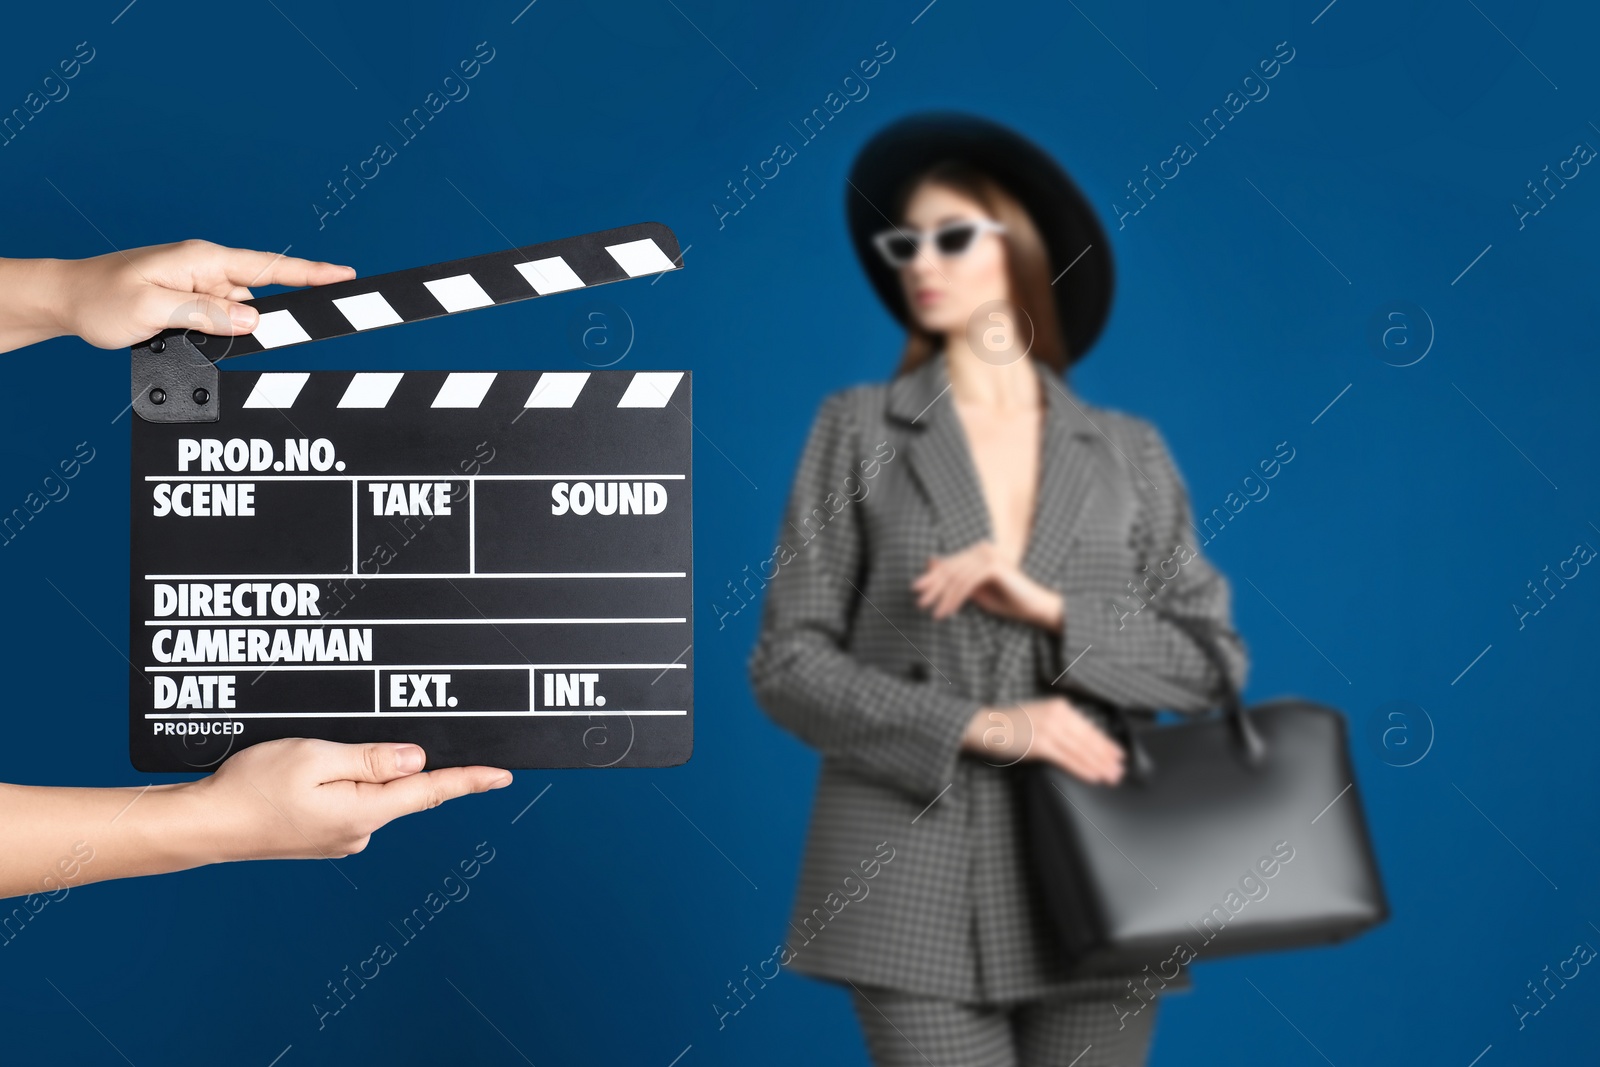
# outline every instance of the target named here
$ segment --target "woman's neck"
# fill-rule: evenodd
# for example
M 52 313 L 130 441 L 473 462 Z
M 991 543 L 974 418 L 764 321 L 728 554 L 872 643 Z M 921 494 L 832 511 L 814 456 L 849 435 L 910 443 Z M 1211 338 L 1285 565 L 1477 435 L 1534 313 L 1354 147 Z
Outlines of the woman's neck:
M 1003 364 L 995 364 L 979 356 L 969 345 L 964 335 L 947 336 L 944 345 L 947 373 L 950 381 L 953 400 L 964 405 L 1000 410 L 1028 410 L 1038 407 L 1042 399 L 1038 374 L 1031 358 L 1024 356 Z

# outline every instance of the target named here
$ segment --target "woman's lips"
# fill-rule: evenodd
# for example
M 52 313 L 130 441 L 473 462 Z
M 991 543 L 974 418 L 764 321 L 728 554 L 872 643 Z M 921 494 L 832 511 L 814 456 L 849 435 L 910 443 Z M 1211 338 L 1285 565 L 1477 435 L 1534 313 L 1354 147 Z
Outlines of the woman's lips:
M 929 289 L 920 289 L 915 291 L 914 296 L 915 303 L 919 306 L 927 306 L 941 299 L 943 295 L 941 291 Z

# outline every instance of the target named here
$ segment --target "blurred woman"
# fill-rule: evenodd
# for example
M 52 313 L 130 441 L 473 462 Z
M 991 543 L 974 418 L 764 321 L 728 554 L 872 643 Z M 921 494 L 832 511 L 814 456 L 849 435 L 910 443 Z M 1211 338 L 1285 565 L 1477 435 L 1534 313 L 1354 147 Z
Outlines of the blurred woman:
M 1098 335 L 1111 305 L 1112 267 L 1103 230 L 1069 178 L 1049 156 L 1011 130 L 967 115 L 933 114 L 901 120 L 871 140 L 853 166 L 847 191 L 852 238 L 874 287 L 908 334 L 894 380 L 839 390 L 821 404 L 798 467 L 750 678 L 768 714 L 824 757 L 784 961 L 795 970 L 848 985 L 876 1064 L 1072 1064 L 1081 1067 L 1145 1063 L 1160 993 L 1189 986 L 1187 971 L 1153 990 L 1142 975 L 1074 978 L 1056 950 L 1027 871 L 1026 842 L 1009 767 L 1024 759 L 1049 761 L 1087 781 L 1115 787 L 1124 761 L 1095 702 L 1114 703 L 1148 718 L 1158 709 L 1204 711 L 1222 682 L 1196 644 L 1160 613 L 1206 618 L 1217 625 L 1236 686 L 1245 679 L 1246 650 L 1231 626 L 1229 584 L 1190 544 L 1188 492 L 1159 432 L 1144 419 L 1084 402 L 1062 378 Z

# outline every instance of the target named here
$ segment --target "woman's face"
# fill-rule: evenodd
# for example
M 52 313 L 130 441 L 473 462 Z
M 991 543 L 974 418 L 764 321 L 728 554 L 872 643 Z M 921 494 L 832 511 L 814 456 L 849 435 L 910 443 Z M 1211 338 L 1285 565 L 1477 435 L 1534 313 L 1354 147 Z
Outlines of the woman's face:
M 900 278 L 908 308 L 922 327 L 938 335 L 967 330 L 970 318 L 980 307 L 992 301 L 1009 301 L 1010 290 L 1002 235 L 993 231 L 979 233 L 962 254 L 945 256 L 931 240 L 921 241 L 916 257 L 900 268 Z M 953 220 L 991 218 L 980 204 L 945 186 L 924 182 L 910 198 L 901 227 L 908 231 L 930 232 Z

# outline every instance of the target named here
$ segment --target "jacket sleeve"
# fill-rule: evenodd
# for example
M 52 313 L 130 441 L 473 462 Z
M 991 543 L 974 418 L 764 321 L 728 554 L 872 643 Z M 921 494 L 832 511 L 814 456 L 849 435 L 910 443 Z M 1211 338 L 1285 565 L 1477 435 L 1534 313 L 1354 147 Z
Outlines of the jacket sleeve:
M 1125 575 L 1096 575 L 1081 587 L 1060 588 L 1065 600 L 1065 623 L 1061 634 L 1039 631 L 1048 685 L 1070 692 L 1074 689 L 1131 709 L 1201 712 L 1220 705 L 1222 680 L 1193 637 L 1167 619 L 1168 614 L 1209 622 L 1235 685 L 1242 691 L 1248 669 L 1247 647 L 1232 625 L 1230 585 L 1195 546 L 1188 490 L 1161 433 L 1145 420 L 1136 420 L 1142 443 L 1138 465 L 1144 476 L 1129 470 L 1141 500 L 1132 536 L 1137 555 L 1133 571 Z
M 860 503 L 850 500 L 801 546 L 798 533 L 831 496 L 840 500 L 872 467 L 851 411 L 858 399 L 849 392 L 832 395 L 822 405 L 803 452 L 787 508 L 781 543 L 796 545 L 792 558 L 780 553 L 778 570 L 766 589 L 762 629 L 749 663 L 749 675 L 758 700 L 771 719 L 827 757 L 929 803 L 954 780 L 964 729 L 979 709 L 978 702 L 952 694 L 944 681 L 915 682 L 859 660 L 846 650 L 856 618 L 878 609 L 865 599 L 867 547 Z M 872 454 L 881 458 L 885 453 L 875 442 Z M 883 465 L 895 462 L 891 451 Z

